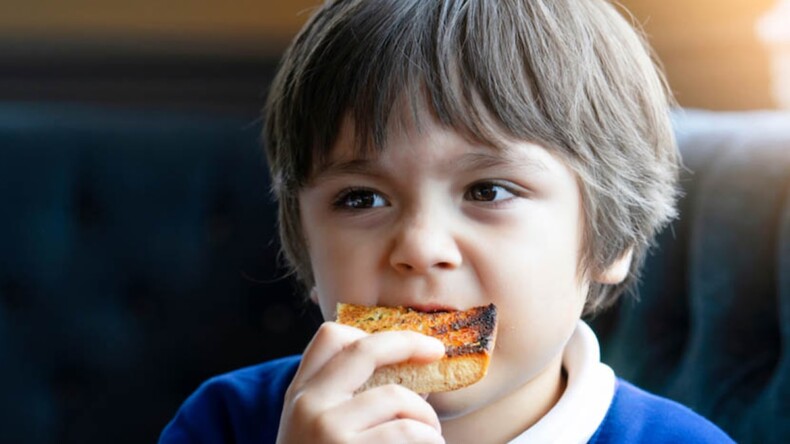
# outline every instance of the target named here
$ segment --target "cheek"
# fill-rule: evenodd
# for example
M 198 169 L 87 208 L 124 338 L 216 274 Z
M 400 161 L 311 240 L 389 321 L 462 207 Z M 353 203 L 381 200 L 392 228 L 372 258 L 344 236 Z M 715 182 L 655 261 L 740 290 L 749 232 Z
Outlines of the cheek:
M 478 252 L 486 257 L 480 261 L 480 268 L 491 278 L 487 280 L 498 287 L 489 289 L 490 295 L 504 295 L 525 302 L 532 301 L 539 306 L 544 302 L 551 304 L 562 303 L 564 299 L 577 299 L 580 292 L 580 280 L 578 274 L 578 267 L 580 255 L 580 238 L 576 220 L 572 218 L 544 217 L 533 220 L 502 235 L 495 237 L 499 241 L 494 245 L 487 245 Z
M 509 386 L 517 386 L 537 376 L 558 356 L 562 354 L 565 345 L 576 326 L 584 305 L 583 289 L 575 284 L 575 266 L 566 271 L 546 269 L 518 273 L 515 269 L 510 280 L 515 283 L 494 302 L 500 307 L 500 322 L 495 357 L 498 379 L 511 381 Z
M 328 320 L 333 319 L 337 302 L 342 302 L 369 305 L 375 304 L 375 297 L 377 293 L 376 268 L 379 262 L 374 259 L 380 256 L 377 245 L 359 238 L 349 236 L 342 232 L 323 232 L 311 238 L 309 248 L 312 269 L 315 281 L 315 292 L 324 318 Z
M 512 346 L 517 350 L 532 350 L 546 346 L 551 347 L 551 342 L 564 338 L 565 334 L 579 320 L 584 303 L 584 288 L 575 284 L 573 269 L 567 272 L 545 270 L 541 273 L 534 272 L 515 274 L 507 291 L 501 292 L 494 302 L 501 308 L 502 346 L 506 348 Z
M 510 242 L 503 242 L 488 251 L 496 251 L 498 267 L 485 269 L 491 287 L 484 289 L 501 309 L 501 326 L 499 344 L 504 355 L 527 366 L 543 363 L 559 351 L 578 321 L 584 304 L 586 286 L 581 283 L 577 275 L 579 254 L 579 237 L 573 235 L 578 231 L 575 219 L 553 217 L 531 222 L 528 228 L 516 233 L 511 233 Z M 554 223 L 541 222 L 550 220 Z

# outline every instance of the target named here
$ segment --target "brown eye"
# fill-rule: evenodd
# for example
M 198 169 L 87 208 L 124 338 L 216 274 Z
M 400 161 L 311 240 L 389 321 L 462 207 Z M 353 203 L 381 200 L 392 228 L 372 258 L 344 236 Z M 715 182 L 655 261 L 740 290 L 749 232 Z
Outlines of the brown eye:
M 341 194 L 334 204 L 335 207 L 347 209 L 365 209 L 382 207 L 387 205 L 386 199 L 378 193 L 371 190 L 359 189 L 347 191 Z
M 469 200 L 481 202 L 494 202 L 513 197 L 515 195 L 502 186 L 494 183 L 487 182 L 485 183 L 479 183 L 472 186 L 467 192 L 467 199 Z
M 482 185 L 478 185 L 474 187 L 470 190 L 470 196 L 472 200 L 481 201 L 494 201 L 497 195 L 497 191 L 496 187 L 490 184 L 486 184 Z

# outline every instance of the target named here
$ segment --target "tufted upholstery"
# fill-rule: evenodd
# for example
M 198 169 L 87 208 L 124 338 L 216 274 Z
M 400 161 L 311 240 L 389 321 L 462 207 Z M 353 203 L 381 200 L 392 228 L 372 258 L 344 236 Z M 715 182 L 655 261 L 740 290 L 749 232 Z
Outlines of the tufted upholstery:
M 316 318 L 300 304 L 289 281 L 278 277 L 273 206 L 267 194 L 267 176 L 257 141 L 259 126 L 252 118 L 64 105 L 0 103 L 0 406 L 0 442 L 53 443 L 151 443 L 185 397 L 207 376 L 300 350 L 309 337 Z M 678 399 L 715 420 L 742 442 L 789 442 L 790 434 L 788 398 L 790 366 L 790 116 L 773 113 L 729 114 L 690 112 L 678 118 L 678 132 L 690 173 L 684 175 L 683 217 L 660 238 L 661 249 L 649 259 L 639 304 L 626 303 L 594 322 L 603 339 L 604 357 L 624 376 L 645 387 Z
M 307 322 L 297 320 L 303 313 L 287 280 L 277 280 L 274 210 L 268 195 L 265 165 L 258 143 L 259 126 L 252 119 L 72 106 L 5 104 L 0 106 L 0 358 L 0 443 L 151 443 L 188 393 L 208 376 L 247 364 L 300 350 L 308 337 Z
M 597 322 L 605 335 L 603 356 L 621 375 L 650 390 L 678 400 L 721 425 L 739 442 L 770 443 L 790 443 L 790 114 L 770 113 L 712 113 L 689 111 L 677 116 L 676 129 L 687 169 L 682 178 L 685 196 L 681 202 L 681 218 L 660 236 L 660 251 L 648 259 L 638 304 L 630 300 Z

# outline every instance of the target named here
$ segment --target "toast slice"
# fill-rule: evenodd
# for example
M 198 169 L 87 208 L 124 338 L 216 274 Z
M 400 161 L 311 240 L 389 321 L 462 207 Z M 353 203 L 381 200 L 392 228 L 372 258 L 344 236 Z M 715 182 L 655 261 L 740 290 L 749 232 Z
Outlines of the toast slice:
M 392 330 L 409 330 L 435 337 L 443 342 L 446 349 L 445 356 L 439 360 L 428 364 L 418 364 L 407 362 L 379 368 L 359 391 L 386 384 L 395 383 L 402 385 L 418 393 L 429 393 L 456 390 L 477 382 L 486 374 L 496 339 L 497 313 L 494 305 L 476 307 L 463 311 L 447 311 L 421 312 L 405 307 L 371 307 L 339 303 L 337 307 L 337 322 L 355 327 L 370 333 Z

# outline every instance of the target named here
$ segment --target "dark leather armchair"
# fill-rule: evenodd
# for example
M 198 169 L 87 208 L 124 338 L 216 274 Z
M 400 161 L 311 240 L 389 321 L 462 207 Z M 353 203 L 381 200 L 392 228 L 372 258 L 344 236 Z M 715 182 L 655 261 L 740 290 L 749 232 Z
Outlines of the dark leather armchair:
M 681 178 L 685 196 L 680 202 L 681 216 L 659 239 L 659 249 L 647 262 L 638 302 L 629 301 L 598 321 L 604 334 L 603 357 L 620 375 L 648 389 L 682 402 L 720 425 L 739 442 L 770 443 L 790 442 L 790 113 L 719 113 L 688 111 L 676 115 L 676 131 L 687 169 Z

